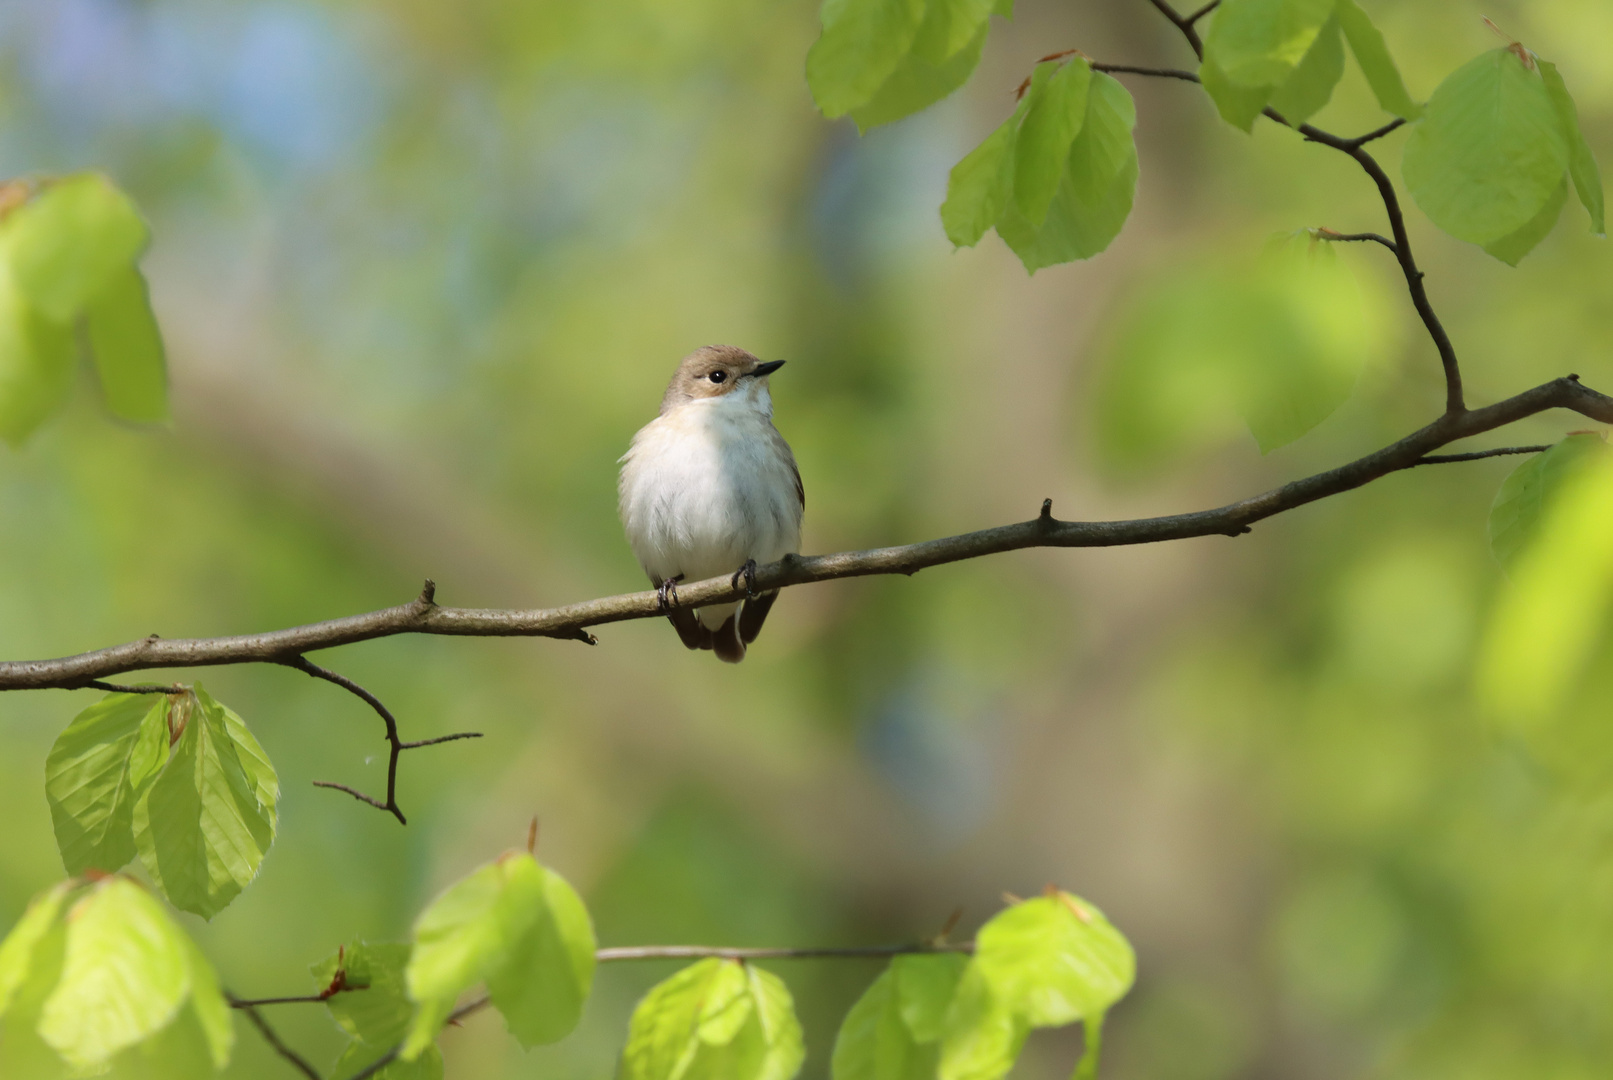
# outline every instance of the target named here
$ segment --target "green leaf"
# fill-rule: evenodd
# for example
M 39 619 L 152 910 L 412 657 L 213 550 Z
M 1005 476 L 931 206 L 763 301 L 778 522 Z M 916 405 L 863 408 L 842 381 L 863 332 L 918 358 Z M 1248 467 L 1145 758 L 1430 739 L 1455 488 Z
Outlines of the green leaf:
M 234 1041 L 234 1033 L 230 1007 L 219 986 L 215 971 L 192 939 L 176 928 L 175 932 L 182 944 L 190 977 L 191 1010 L 203 1036 L 212 1066 L 221 1070 L 229 1061 Z
M 990 17 L 997 5 L 994 0 L 926 0 L 926 14 L 913 42 L 913 54 L 933 64 L 940 64 L 971 47 L 977 50 L 984 37 Z
M 132 263 L 118 269 L 86 308 L 87 336 L 108 409 L 123 419 L 140 422 L 161 422 L 168 418 L 166 367 L 162 340 L 149 300 L 145 279 Z
M 626 1080 L 792 1080 L 804 1059 L 802 1034 L 787 987 L 771 973 L 733 961 L 710 959 L 688 966 L 650 990 L 634 1010 L 619 1076 Z
M 1028 93 L 1018 104 L 1015 113 L 954 167 L 949 177 L 947 197 L 941 208 L 942 222 L 948 237 L 956 247 L 973 247 L 989 228 L 993 228 L 1009 204 L 1013 188 L 1014 150 L 1018 127 L 1028 108 L 1030 98 Z M 1039 65 L 1032 77 L 1032 88 L 1038 76 L 1045 80 L 1052 74 L 1045 65 Z
M 1030 272 L 1049 265 L 1091 257 L 1105 250 L 1122 228 L 1133 203 L 1139 164 L 1132 134 L 1136 113 L 1130 93 L 1107 74 L 1094 73 L 1088 94 L 1087 116 L 1069 151 L 1066 168 L 1044 222 L 1038 228 L 1020 214 L 1012 201 L 1005 205 L 996 230 Z
M 32 899 L 22 916 L 0 943 L 0 1017 L 4 1016 L 33 971 L 35 958 L 42 942 L 56 925 L 66 900 L 78 886 L 71 880 L 60 883 Z
M 1487 253 L 1511 266 L 1515 266 L 1548 235 L 1555 226 L 1567 201 L 1568 184 L 1565 176 L 1559 182 L 1551 198 L 1536 216 L 1512 234 L 1482 246 Z
M 880 975 L 849 1011 L 837 1034 L 831 1060 L 831 1080 L 933 1080 L 938 1063 L 939 1047 L 933 1044 L 920 1046 L 901 1015 L 893 970 L 888 969 Z
M 1569 147 L 1558 114 L 1542 79 L 1511 48 L 1500 48 L 1484 54 L 1455 71 L 1436 90 L 1421 121 L 1414 126 L 1405 150 L 1402 173 L 1413 198 L 1434 223 L 1455 237 L 1483 246 L 1513 234 L 1536 218 L 1552 197 L 1569 163 Z
M 513 944 L 504 963 L 486 977 L 493 1003 L 502 1013 L 511 1032 L 525 1047 L 556 1042 L 576 1027 L 593 982 L 596 942 L 588 913 L 580 898 L 564 879 L 528 856 L 518 856 L 512 863 L 509 874 L 532 877 L 542 898 L 535 922 Z
M 1245 132 L 1250 132 L 1256 119 L 1261 115 L 1275 88 L 1270 86 L 1246 87 L 1231 82 L 1210 56 L 1206 55 L 1199 68 L 1200 82 L 1213 101 L 1223 119 Z
M 1102 1043 L 1102 1034 L 1106 1013 L 1098 1012 L 1088 1017 L 1084 1022 L 1085 1043 L 1082 1055 L 1073 1074 L 1072 1080 L 1095 1080 L 1097 1072 Z
M 1408 120 L 1417 120 L 1422 114 L 1422 107 L 1413 100 L 1407 90 L 1382 34 L 1354 0 L 1338 0 L 1337 18 L 1354 56 L 1379 104 L 1385 111 Z
M 128 863 L 136 854 L 132 827 L 134 807 L 167 756 L 167 697 L 162 694 L 110 694 L 78 714 L 53 744 L 46 761 L 45 788 L 59 850 L 68 873 L 76 876 L 91 868 L 111 873 Z
M 1611 451 L 1599 435 L 1579 434 L 1566 437 L 1542 453 L 1532 456 L 1514 470 L 1502 484 L 1493 502 L 1488 519 L 1488 533 L 1492 554 L 1503 567 L 1513 566 L 1519 555 L 1533 544 L 1540 533 L 1542 521 L 1561 496 L 1587 469 L 1606 459 Z
M 13 274 L 0 264 L 0 436 L 15 448 L 66 401 L 72 386 L 76 349 L 69 325 L 45 317 L 17 288 Z
M 136 804 L 134 818 L 135 843 L 148 874 L 175 906 L 208 919 L 229 904 L 254 877 L 275 835 L 275 810 L 259 802 L 254 781 L 245 771 L 223 708 L 198 685 L 190 695 L 170 707 L 170 725 L 184 724 L 170 758 L 142 801 Z
M 823 33 L 809 50 L 806 63 L 807 81 L 818 106 L 825 116 L 835 118 L 870 103 L 910 51 L 925 16 L 925 0 L 824 0 L 820 13 Z
M 60 980 L 44 1003 L 38 1026 L 40 1036 L 74 1068 L 90 1071 L 104 1067 L 118 1051 L 147 1039 L 173 1021 L 191 989 L 190 964 L 183 936 L 148 892 L 127 878 L 111 877 L 95 884 L 74 906 L 67 918 L 66 952 Z
M 38 1022 L 44 1003 L 60 981 L 66 950 L 67 926 L 61 918 L 53 916 L 23 959 L 26 969 L 20 983 L 13 988 L 8 1008 L 0 1016 L 0 1077 L 24 1077 L 28 1080 L 68 1080 L 70 1074 L 66 1062 L 38 1035 Z M 57 887 L 65 893 L 75 892 L 78 882 L 67 882 Z M 60 916 L 58 905 L 54 915 Z
M 1032 1027 L 1061 1026 L 1105 1011 L 1129 991 L 1135 976 L 1135 957 L 1128 942 L 1095 907 L 1068 893 L 1020 902 L 993 917 L 977 934 L 974 967 L 991 988 L 993 996 Z
M 1555 64 L 1536 59 L 1545 85 L 1555 107 L 1569 144 L 1570 156 L 1569 170 L 1579 197 L 1591 218 L 1591 233 L 1605 237 L 1604 193 L 1599 169 L 1592 152 L 1580 126 L 1575 104 Z
M 1613 457 L 1601 452 L 1563 483 L 1556 496 L 1545 501 L 1534 538 L 1518 550 L 1509 569 L 1511 581 L 1494 608 L 1476 666 L 1479 696 L 1498 714 L 1517 723 L 1537 722 L 1559 710 L 1579 673 L 1583 670 L 1603 629 L 1613 591 L 1613 547 L 1607 540 L 1613 533 Z
M 414 1008 L 407 991 L 405 972 L 410 956 L 410 945 L 403 943 L 368 943 L 356 941 L 311 968 L 319 992 L 331 985 L 339 969 L 344 972 L 345 989 L 324 1000 L 327 1010 L 340 1027 L 354 1038 L 384 1050 L 399 1043 L 408 1032 Z
M 524 853 L 512 853 L 476 871 L 446 891 L 416 920 L 414 948 L 406 972 L 409 995 L 419 1005 L 403 1055 L 410 1060 L 432 1043 L 460 993 L 484 979 L 511 1032 L 526 1045 L 556 1041 L 575 1027 L 591 985 L 594 962 L 594 937 L 586 911 L 569 884 Z
M 913 47 L 869 101 L 850 110 L 850 114 L 861 132 L 911 115 L 946 97 L 964 84 L 977 65 L 988 33 L 986 22 L 982 19 L 973 38 L 943 59 L 932 59 L 922 46 L 928 37 L 940 36 L 930 28 L 945 21 L 938 14 L 949 9 L 947 4 L 934 3 Z
M 1224 0 L 1215 12 L 1204 42 L 1206 60 L 1213 62 L 1232 84 L 1249 88 L 1276 87 L 1289 77 L 1310 48 L 1334 9 L 1334 0 Z
M 147 227 L 128 198 L 100 174 L 81 174 L 50 183 L 36 196 L 8 215 L 0 229 L 0 255 L 9 265 L 19 291 L 47 317 L 59 323 L 71 319 L 105 288 L 115 274 L 135 260 L 147 242 Z
M 1041 65 L 1055 69 L 1051 76 L 1034 80 L 1026 98 L 1027 107 L 1015 141 L 1013 183 L 1015 207 L 1032 225 L 1041 226 L 1068 167 L 1072 146 L 1086 119 L 1088 93 L 1093 77 L 1091 67 L 1083 58 L 1075 57 L 1061 66 L 1054 62 Z
M 892 961 L 891 969 L 901 1018 L 915 1040 L 920 1043 L 934 1042 L 941 1037 L 946 1015 L 968 961 L 959 953 L 935 953 L 899 956 Z
M 976 965 L 970 964 L 960 980 L 946 1019 L 938 1076 L 939 1080 L 996 1080 L 1010 1072 L 1022 1048 L 1029 1029 L 1028 1023 L 997 997 L 991 985 Z
M 414 1060 L 395 1060 L 371 1076 L 370 1080 L 444 1080 L 444 1063 L 440 1050 L 434 1045 L 428 1047 Z M 346 1080 L 370 1066 L 392 1048 L 388 1046 L 379 1046 L 360 1041 L 352 1041 L 343 1051 L 331 1073 L 334 1080 Z
M 226 731 L 233 745 L 237 758 L 257 800 L 270 825 L 271 835 L 277 827 L 277 805 L 280 792 L 277 774 L 265 751 L 250 731 L 244 721 L 235 711 L 213 699 L 198 685 L 195 692 L 208 707 L 215 708 L 222 714 Z
M 1322 27 L 1311 47 L 1289 77 L 1269 99 L 1269 104 L 1292 125 L 1297 126 L 1307 120 L 1327 104 L 1344 71 L 1344 53 L 1337 17 L 1330 17 Z

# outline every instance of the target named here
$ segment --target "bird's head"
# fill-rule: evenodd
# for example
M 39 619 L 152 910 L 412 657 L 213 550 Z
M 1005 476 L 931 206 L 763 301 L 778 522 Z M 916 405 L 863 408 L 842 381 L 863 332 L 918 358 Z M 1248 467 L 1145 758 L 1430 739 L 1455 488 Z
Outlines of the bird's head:
M 772 412 L 767 390 L 767 376 L 785 364 L 782 360 L 764 362 L 747 351 L 733 346 L 714 345 L 703 347 L 685 357 L 672 379 L 662 403 L 663 414 L 683 404 L 738 395 L 753 402 L 765 412 Z

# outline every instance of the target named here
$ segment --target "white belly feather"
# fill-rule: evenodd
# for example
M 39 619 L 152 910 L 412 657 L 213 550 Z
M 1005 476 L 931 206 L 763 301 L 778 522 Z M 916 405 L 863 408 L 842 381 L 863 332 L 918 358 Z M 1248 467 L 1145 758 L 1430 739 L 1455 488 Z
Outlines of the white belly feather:
M 686 404 L 647 424 L 635 436 L 623 463 L 619 487 L 619 508 L 632 551 L 652 581 L 682 577 L 691 582 L 735 572 L 750 558 L 760 564 L 774 561 L 799 548 L 802 513 L 793 461 L 788 449 L 766 415 L 736 395 Z M 739 605 L 725 604 L 699 609 L 701 623 L 717 629 Z

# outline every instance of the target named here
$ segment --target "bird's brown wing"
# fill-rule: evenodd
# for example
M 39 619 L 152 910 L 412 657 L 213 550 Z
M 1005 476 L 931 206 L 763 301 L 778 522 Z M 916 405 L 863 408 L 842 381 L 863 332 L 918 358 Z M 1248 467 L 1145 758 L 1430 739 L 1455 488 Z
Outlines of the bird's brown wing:
M 737 663 L 743 660 L 746 652 L 745 642 L 741 638 L 736 623 L 737 616 L 730 616 L 719 629 L 711 633 L 712 647 L 720 660 L 730 663 Z

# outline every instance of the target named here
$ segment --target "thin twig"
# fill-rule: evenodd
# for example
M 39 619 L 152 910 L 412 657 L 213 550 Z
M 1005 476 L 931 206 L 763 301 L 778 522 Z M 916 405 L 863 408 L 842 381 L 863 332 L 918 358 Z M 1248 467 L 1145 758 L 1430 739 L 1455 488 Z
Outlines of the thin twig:
M 1153 77 L 1167 78 L 1196 83 L 1200 81 L 1195 73 L 1181 69 L 1101 63 L 1094 62 L 1089 65 L 1093 70 L 1113 74 L 1132 74 Z
M 595 955 L 598 962 L 605 962 L 716 958 L 738 960 L 787 959 L 875 959 L 919 953 L 973 953 L 974 942 L 960 943 L 924 942 L 899 945 L 848 947 L 767 947 L 745 948 L 693 945 L 612 947 L 598 949 Z
M 483 737 L 477 732 L 464 732 L 406 743 L 401 740 L 396 719 L 388 708 L 374 694 L 347 677 L 309 661 L 301 654 L 277 662 L 346 689 L 367 703 L 383 719 L 389 750 L 388 775 L 385 801 L 381 801 L 342 784 L 324 781 L 314 781 L 314 786 L 342 791 L 372 806 L 394 815 L 401 824 L 408 823 L 396 800 L 396 786 L 399 758 L 403 750 L 423 747 L 463 739 Z M 434 584 L 428 581 L 428 592 L 434 591 Z
M 1203 52 L 1202 41 L 1195 27 L 1197 20 L 1215 8 L 1217 4 L 1212 2 L 1191 16 L 1182 16 L 1165 0 L 1150 0 L 1153 6 L 1182 33 L 1198 57 L 1202 60 Z
M 110 693 L 145 694 L 171 694 L 182 688 L 174 684 L 163 685 L 149 684 L 132 685 L 116 684 L 99 680 L 90 680 L 81 684 L 79 688 L 99 690 Z
M 1324 240 L 1336 242 L 1376 242 L 1386 247 L 1392 252 L 1398 253 L 1397 247 L 1393 241 L 1377 233 L 1367 232 L 1347 234 L 1342 234 L 1326 228 L 1320 228 L 1314 231 L 1317 237 Z
M 1413 465 L 1439 464 L 1471 461 L 1502 456 L 1540 453 L 1550 449 L 1550 445 L 1531 445 L 1496 448 L 1482 451 L 1437 455 L 1427 455 L 1417 461 Z
M 229 998 L 229 1004 L 232 1008 L 244 1010 L 265 1006 L 288 1004 L 315 1003 L 323 1003 L 332 995 L 317 994 L 308 995 L 253 999 L 243 999 Z
M 276 1053 L 310 1080 L 323 1080 L 319 1072 L 304 1058 L 285 1043 L 251 1003 L 242 1002 L 232 996 L 227 997 L 232 1006 L 241 1010 L 258 1030 L 264 1039 Z
M 1348 463 L 1217 508 L 1154 518 L 1092 522 L 1062 521 L 1050 516 L 912 544 L 810 557 L 792 556 L 758 568 L 754 588 L 764 591 L 850 577 L 914 573 L 926 568 L 1020 549 L 1127 546 L 1218 535 L 1241 535 L 1259 521 L 1364 485 L 1396 471 L 1410 468 L 1441 447 L 1556 408 L 1569 409 L 1599 423 L 1613 424 L 1613 400 L 1570 377 L 1555 379 L 1490 406 L 1446 415 L 1390 445 Z M 93 678 L 144 669 L 288 662 L 308 651 L 405 634 L 487 637 L 557 637 L 616 622 L 660 617 L 664 614 L 653 589 L 548 609 L 462 609 L 412 604 L 259 634 L 207 639 L 147 639 L 57 659 L 0 663 L 0 691 L 76 687 Z M 679 586 L 680 603 L 693 608 L 742 600 L 745 588 L 726 575 Z
M 1185 17 L 1184 21 L 1189 25 L 1193 25 L 1219 7 L 1221 0 L 1212 0 L 1190 15 Z
M 1383 137 L 1402 127 L 1407 121 L 1403 118 L 1398 117 L 1388 123 L 1367 133 L 1349 140 L 1354 145 L 1358 147 Z

